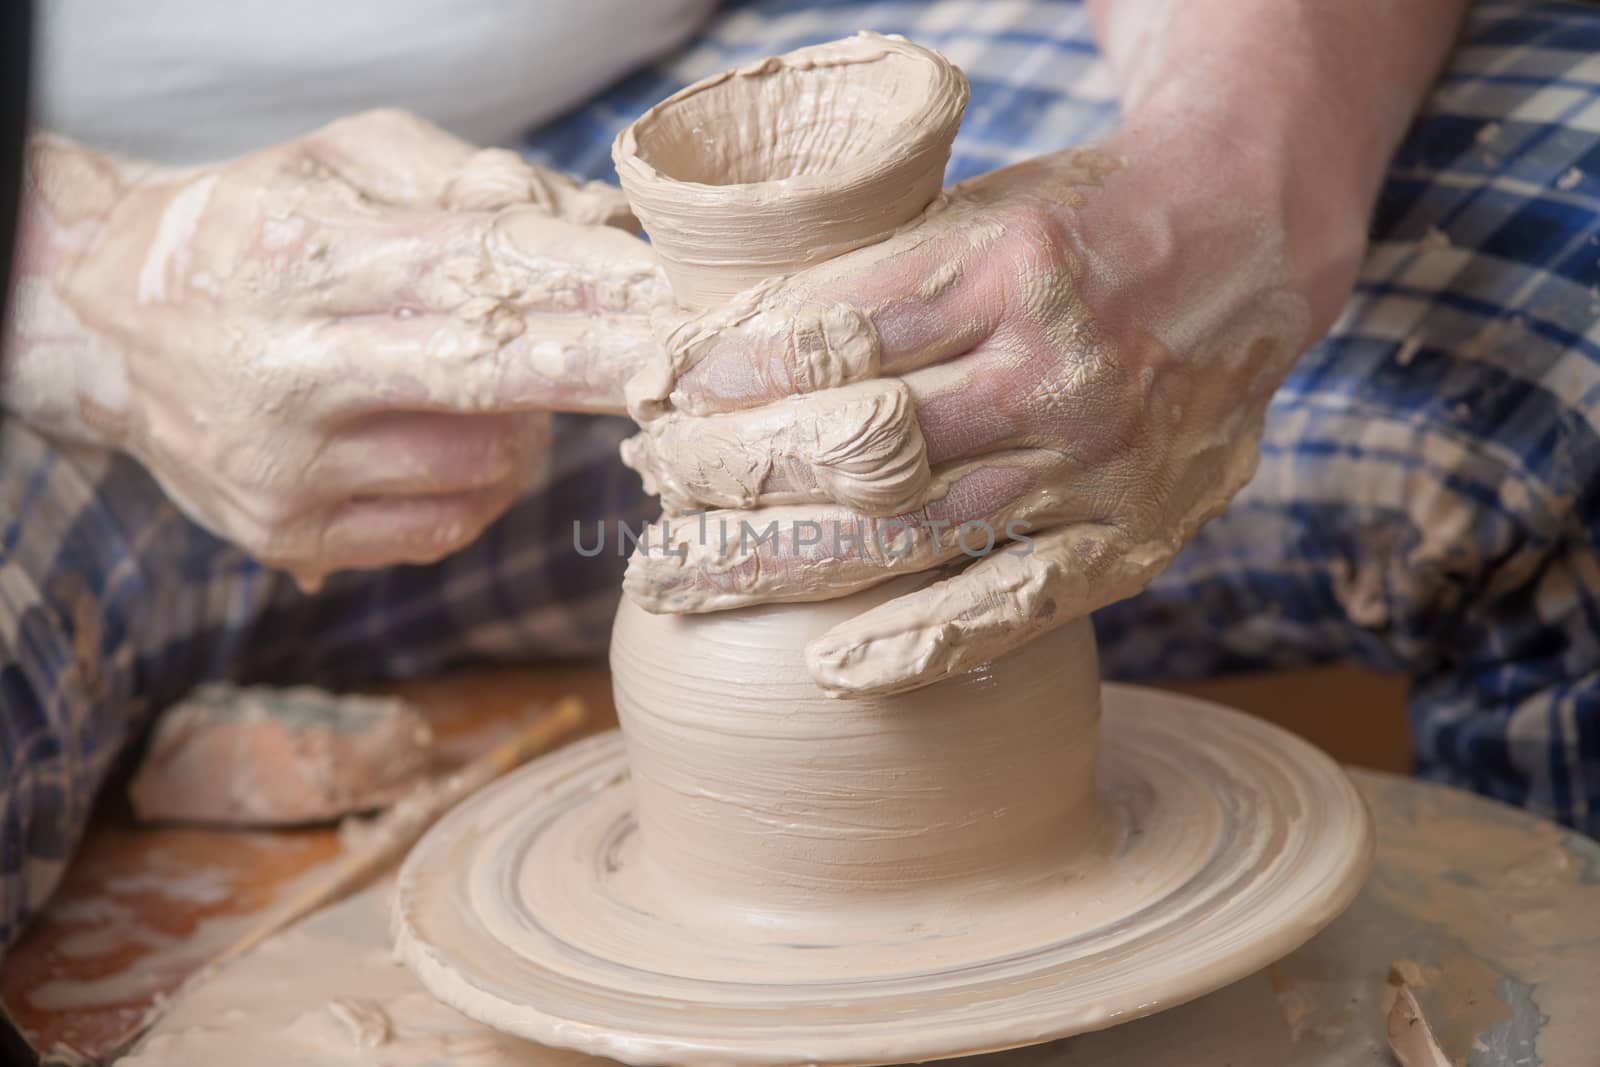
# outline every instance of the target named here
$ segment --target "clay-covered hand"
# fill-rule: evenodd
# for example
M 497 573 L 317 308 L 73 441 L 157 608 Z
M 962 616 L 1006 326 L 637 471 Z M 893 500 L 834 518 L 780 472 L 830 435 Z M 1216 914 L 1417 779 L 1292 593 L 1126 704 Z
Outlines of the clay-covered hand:
M 1292 256 L 1268 181 L 1251 188 L 1219 164 L 1210 175 L 1124 141 L 1035 160 L 955 186 L 915 224 L 888 240 L 738 296 L 729 305 L 670 325 L 661 362 L 634 382 L 629 400 L 643 427 L 626 456 L 664 500 L 665 519 L 629 564 L 626 591 L 653 612 L 700 612 L 756 603 L 834 597 L 902 573 L 945 567 L 942 580 L 862 614 L 817 639 L 807 652 L 814 679 L 836 694 L 907 689 L 999 656 L 1038 633 L 1140 590 L 1253 474 L 1266 404 L 1336 298 L 1307 302 L 1306 291 L 1348 289 L 1362 242 L 1359 224 L 1308 260 Z
M 298 140 L 220 165 L 175 170 L 117 162 L 54 138 L 39 137 L 32 147 L 29 235 L 7 356 L 10 406 L 48 428 L 132 452 L 192 518 L 312 587 L 332 570 L 434 560 L 470 541 L 527 487 L 540 462 L 551 410 L 622 410 L 622 384 L 654 345 L 648 313 L 668 292 L 618 190 L 599 183 L 584 186 L 529 165 L 509 150 L 477 150 L 413 116 L 387 111 L 361 114 Z

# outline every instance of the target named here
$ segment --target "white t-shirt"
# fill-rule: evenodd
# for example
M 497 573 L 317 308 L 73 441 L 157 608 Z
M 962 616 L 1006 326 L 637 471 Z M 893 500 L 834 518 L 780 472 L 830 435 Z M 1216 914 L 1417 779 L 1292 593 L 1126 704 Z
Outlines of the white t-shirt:
M 227 158 L 307 132 L 333 119 L 372 107 L 393 106 L 411 110 L 478 144 L 500 144 L 582 101 L 643 62 L 670 51 L 704 21 L 717 0 L 43 0 L 40 8 L 34 116 L 40 126 L 119 154 L 173 163 Z

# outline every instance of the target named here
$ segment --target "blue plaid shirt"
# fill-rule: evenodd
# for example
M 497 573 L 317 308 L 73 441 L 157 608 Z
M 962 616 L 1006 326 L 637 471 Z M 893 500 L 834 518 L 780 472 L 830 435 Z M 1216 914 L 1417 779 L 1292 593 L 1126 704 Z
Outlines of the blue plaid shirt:
M 1570 2 L 1479 3 L 1449 69 L 1397 157 L 1373 222 L 1371 250 L 1354 297 L 1331 335 L 1302 358 L 1270 409 L 1260 471 L 1226 514 L 1206 527 L 1147 593 L 1096 615 L 1108 672 L 1147 679 L 1343 659 L 1411 675 L 1419 773 L 1537 809 L 1590 832 L 1600 832 L 1600 439 L 1600 8 Z M 436 565 L 341 575 L 313 597 L 188 522 L 131 459 L 54 444 L 14 420 L 0 420 L 0 940 L 3 947 L 60 876 L 108 771 L 155 711 L 206 679 L 344 686 L 433 671 L 460 661 L 578 656 L 603 649 L 623 560 L 577 555 L 571 523 L 619 517 L 635 525 L 654 510 L 614 454 L 627 427 L 615 420 L 561 417 L 549 470 L 535 490 L 470 548 Z M 741 62 L 865 28 L 902 33 L 942 50 L 969 73 L 973 97 L 949 172 L 952 181 L 1106 133 L 1116 121 L 1115 102 L 1080 6 L 1067 0 L 947 0 L 939 2 L 757 0 L 728 7 L 689 45 L 531 138 L 534 158 L 581 176 L 610 178 L 609 144 L 622 124 L 682 84 Z

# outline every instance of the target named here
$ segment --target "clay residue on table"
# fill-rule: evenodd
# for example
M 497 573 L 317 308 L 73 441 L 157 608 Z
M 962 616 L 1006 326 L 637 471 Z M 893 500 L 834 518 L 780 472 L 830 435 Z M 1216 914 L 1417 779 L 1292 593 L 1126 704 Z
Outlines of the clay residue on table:
M 1483 800 L 1468 808 L 1441 790 L 1418 790 L 1408 798 L 1389 785 L 1392 798 L 1406 801 L 1403 815 L 1385 825 L 1387 847 L 1402 860 L 1377 870 L 1365 895 L 1392 915 L 1390 926 L 1405 924 L 1414 943 L 1440 942 L 1450 947 L 1426 957 L 1411 952 L 1408 979 L 1447 1056 L 1458 1063 L 1480 1045 L 1506 1054 L 1537 1055 L 1548 1065 L 1591 1062 L 1600 1043 L 1600 1019 L 1593 1009 L 1600 986 L 1600 847 L 1573 832 Z
M 603 1063 L 575 1053 L 544 1049 L 482 1027 L 437 1002 L 388 954 L 385 924 L 390 881 L 384 881 L 272 939 L 254 953 L 226 968 L 218 978 L 188 991 L 150 1037 L 119 1063 L 124 1067 L 275 1067 L 287 1064 L 326 1065 L 382 1064 L 386 1067 L 581 1067 Z
M 340 842 L 335 829 L 253 832 L 134 826 L 114 805 L 97 815 L 59 890 L 0 966 L 0 1003 L 23 1036 L 36 1051 L 54 1049 L 92 1061 L 114 1048 L 160 1001 L 225 948 L 273 904 L 338 857 Z M 525 727 L 551 700 L 577 693 L 592 711 L 590 731 L 613 726 L 608 678 L 590 665 L 572 664 L 531 670 L 478 670 L 405 683 L 396 692 L 422 709 L 435 736 L 435 756 L 442 767 L 458 766 Z
M 1592 928 L 1600 917 L 1600 845 L 1479 798 L 1400 778 L 1357 771 L 1356 779 L 1377 816 L 1379 844 L 1373 878 L 1355 905 L 1322 934 L 1281 962 L 1202 999 L 1149 1018 L 1044 1046 L 956 1061 L 983 1067 L 1104 1067 L 1110 1065 L 1206 1067 L 1395 1067 L 1387 1046 L 1386 974 L 1399 959 L 1452 1064 L 1501 1067 L 1541 1062 L 1562 1067 L 1592 1063 L 1597 1022 L 1591 1005 L 1600 952 Z M 447 1046 L 464 1067 L 594 1067 L 603 1062 L 506 1038 L 436 1004 L 386 954 L 386 893 L 380 887 L 341 904 L 223 971 L 211 984 L 191 992 L 128 1067 L 372 1063 L 416 1064 Z M 1438 1001 L 1447 983 L 1453 1000 L 1487 998 L 1486 1025 Z M 360 1045 L 376 1032 L 374 1004 L 390 1022 L 389 1036 L 374 1048 Z M 1508 873 L 1529 857 L 1536 860 L 1526 880 Z M 278 994 L 268 1005 L 259 1004 L 264 981 Z M 1527 944 L 1516 941 L 1516 930 L 1539 930 Z
M 1390 973 L 1389 984 L 1393 1002 L 1387 1016 L 1387 1031 L 1389 1046 L 1401 1067 L 1452 1067 L 1439 1045 L 1410 985 L 1397 965 Z
M 37 1049 L 75 1050 L 92 1057 L 144 1019 L 154 1006 L 248 927 L 258 911 L 336 854 L 338 845 L 331 835 L 168 830 L 156 842 L 133 829 L 106 829 L 90 836 L 49 907 L 13 947 L 0 978 L 0 995 L 9 1016 Z

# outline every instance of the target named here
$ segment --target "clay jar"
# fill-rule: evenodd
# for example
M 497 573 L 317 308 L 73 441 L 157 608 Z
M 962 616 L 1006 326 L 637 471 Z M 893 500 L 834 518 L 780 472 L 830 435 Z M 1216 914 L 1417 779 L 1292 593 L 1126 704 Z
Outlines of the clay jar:
M 843 599 L 686 616 L 654 615 L 625 599 L 615 624 L 612 657 L 616 701 L 628 755 L 644 864 L 659 893 L 677 909 L 701 907 L 762 922 L 819 920 L 881 905 L 903 910 L 918 895 L 930 906 L 979 893 L 1020 892 L 1088 847 L 1096 828 L 1093 776 L 1100 707 L 1093 631 L 1080 619 L 993 663 L 912 693 L 857 699 L 830 699 L 808 677 L 803 648 L 829 627 L 930 579 L 912 576 Z M 882 239 L 920 214 L 937 197 L 967 93 L 962 74 L 941 57 L 902 39 L 865 35 L 768 60 L 691 86 L 652 109 L 619 136 L 614 152 L 621 182 L 684 306 L 715 306 L 745 288 Z

